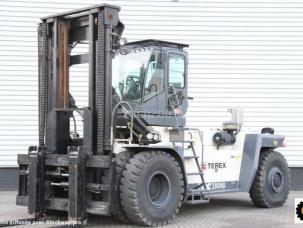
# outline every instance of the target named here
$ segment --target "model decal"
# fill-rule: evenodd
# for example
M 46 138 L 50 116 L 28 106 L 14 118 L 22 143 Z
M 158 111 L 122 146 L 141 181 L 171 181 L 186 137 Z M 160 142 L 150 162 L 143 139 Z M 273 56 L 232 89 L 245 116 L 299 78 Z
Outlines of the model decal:
M 206 184 L 208 189 L 211 190 L 219 190 L 226 189 L 226 183 L 224 182 L 211 182 Z

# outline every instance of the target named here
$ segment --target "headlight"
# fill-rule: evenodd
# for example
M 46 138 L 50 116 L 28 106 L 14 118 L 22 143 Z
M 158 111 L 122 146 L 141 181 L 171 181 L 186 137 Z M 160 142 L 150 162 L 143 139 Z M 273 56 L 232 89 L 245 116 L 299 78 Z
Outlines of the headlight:
M 127 39 L 125 38 L 120 38 L 119 41 L 120 46 L 125 46 L 127 43 Z
M 158 133 L 154 132 L 150 132 L 146 134 L 146 139 L 150 141 L 160 141 L 160 135 Z
M 146 136 L 147 141 L 148 140 L 152 140 L 154 136 L 153 133 L 147 133 Z
M 153 136 L 153 140 L 156 141 L 160 141 L 160 136 L 158 134 L 154 133 Z

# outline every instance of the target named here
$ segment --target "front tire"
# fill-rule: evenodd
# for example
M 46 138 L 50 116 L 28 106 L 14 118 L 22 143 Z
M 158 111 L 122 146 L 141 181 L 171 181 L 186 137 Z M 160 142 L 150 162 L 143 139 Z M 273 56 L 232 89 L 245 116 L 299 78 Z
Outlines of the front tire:
M 142 152 L 135 155 L 126 166 L 122 176 L 120 189 L 121 193 L 121 201 L 125 212 L 130 220 L 136 224 L 148 226 L 155 226 L 166 225 L 172 220 L 178 212 L 181 205 L 183 190 L 184 187 L 182 171 L 176 159 L 167 153 L 160 151 L 150 151 L 148 152 Z
M 278 207 L 283 206 L 288 197 L 290 185 L 290 172 L 288 167 L 287 162 L 283 155 L 277 152 L 273 151 L 263 151 L 260 155 L 259 165 L 254 181 L 250 190 L 250 196 L 253 202 L 257 207 L 268 208 Z
M 120 186 L 122 174 L 124 170 L 126 165 L 129 161 L 130 160 L 132 155 L 131 153 L 127 151 L 123 151 L 116 155 L 116 182 L 117 190 L 115 191 L 115 195 L 116 201 L 115 201 L 113 214 L 115 218 L 116 219 L 121 222 L 126 224 L 130 222 L 129 221 L 125 213 L 121 204 L 120 191 Z

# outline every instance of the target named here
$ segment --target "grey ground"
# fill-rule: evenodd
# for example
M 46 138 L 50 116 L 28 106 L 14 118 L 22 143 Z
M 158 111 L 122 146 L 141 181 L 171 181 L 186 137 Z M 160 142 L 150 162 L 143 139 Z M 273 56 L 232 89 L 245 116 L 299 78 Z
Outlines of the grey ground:
M 248 193 L 235 193 L 213 196 L 211 202 L 208 204 L 196 205 L 184 205 L 179 213 L 177 218 L 174 222 L 166 227 L 170 228 L 175 227 L 185 228 L 190 227 L 220 227 L 224 228 L 231 227 L 247 228 L 266 227 L 266 228 L 273 227 L 277 228 L 282 227 L 303 227 L 303 225 L 295 225 L 294 220 L 294 198 L 303 198 L 303 191 L 292 191 L 287 202 L 284 207 L 272 209 L 262 209 L 254 207 L 250 200 Z M 0 194 L 0 224 L 7 220 L 24 219 L 32 217 L 27 214 L 27 207 L 15 206 L 15 200 L 16 192 L 1 191 Z M 88 227 L 137 227 L 132 225 L 124 225 L 117 222 L 110 218 L 106 217 L 98 218 L 94 217 L 89 220 Z M 52 225 L 46 225 L 42 227 L 52 227 Z M 33 225 L 28 225 L 25 227 L 33 227 Z M 41 227 L 41 225 L 35 225 L 36 227 Z M 21 228 L 25 226 L 17 226 Z

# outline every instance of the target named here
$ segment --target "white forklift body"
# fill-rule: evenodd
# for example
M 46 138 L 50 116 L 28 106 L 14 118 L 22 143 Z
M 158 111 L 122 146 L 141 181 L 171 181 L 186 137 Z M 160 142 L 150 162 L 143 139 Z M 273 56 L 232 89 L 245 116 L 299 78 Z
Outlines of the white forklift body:
M 223 128 L 237 127 L 237 129 L 231 129 L 236 131 L 235 142 L 227 145 L 219 145 L 215 143 L 214 138 L 216 133 L 223 130 L 211 128 L 204 130 L 190 128 L 181 130 L 185 133 L 183 142 L 173 141 L 171 136 L 173 130 L 176 134 L 180 134 L 179 129 L 173 129 L 164 127 L 154 126 L 152 128 L 161 135 L 161 142 L 149 146 L 134 144 L 116 144 L 116 148 L 115 153 L 118 153 L 126 148 L 139 148 L 157 149 L 170 148 L 178 152 L 184 164 L 184 168 L 188 186 L 196 186 L 202 183 L 200 173 L 201 171 L 204 178 L 205 185 L 201 185 L 199 189 L 208 195 L 229 192 L 249 191 L 253 182 L 259 163 L 259 156 L 262 148 L 270 148 L 283 147 L 284 143 L 285 137 L 268 133 L 257 133 L 253 134 L 248 132 L 243 126 L 243 112 L 241 108 L 232 108 L 228 110 L 232 116 L 232 121 L 223 123 Z M 194 155 L 190 144 L 192 143 L 195 153 Z M 198 159 L 199 167 L 197 165 L 195 159 Z

